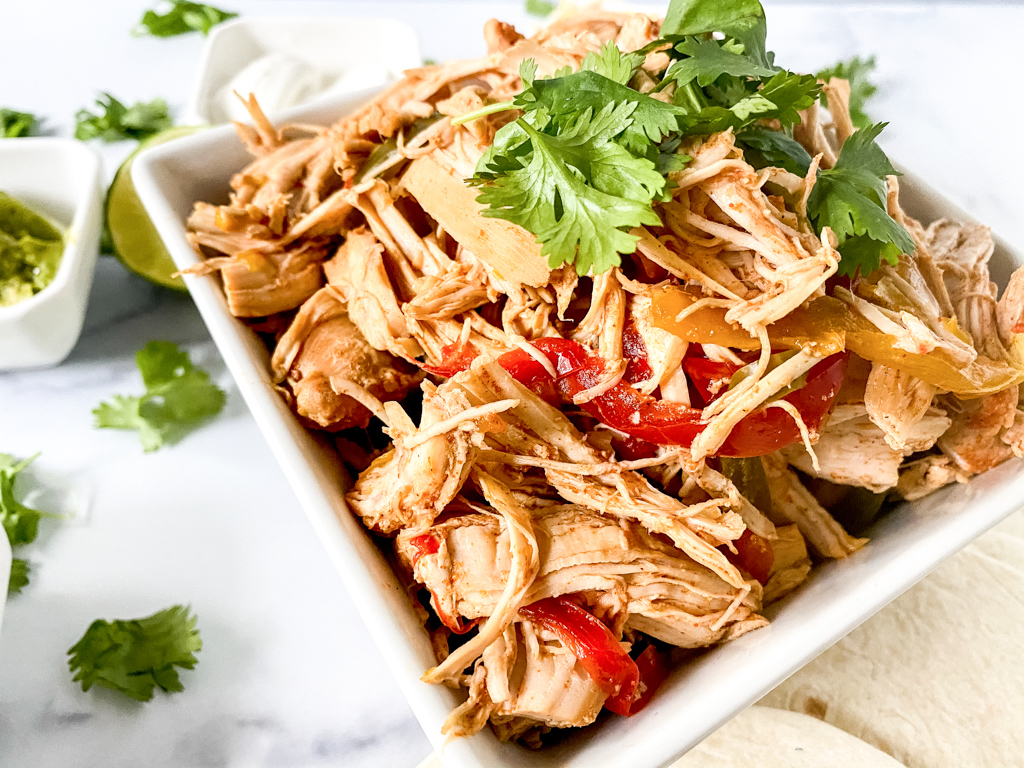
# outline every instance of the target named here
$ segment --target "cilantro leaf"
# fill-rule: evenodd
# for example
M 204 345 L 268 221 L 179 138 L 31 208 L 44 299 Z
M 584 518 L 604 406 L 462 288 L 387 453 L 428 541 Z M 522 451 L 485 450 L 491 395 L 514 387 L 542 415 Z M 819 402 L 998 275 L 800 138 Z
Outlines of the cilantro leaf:
M 158 37 L 169 37 L 200 30 L 206 36 L 212 27 L 229 19 L 237 17 L 237 13 L 220 10 L 212 6 L 185 0 L 171 0 L 171 7 L 164 13 L 160 14 L 153 10 L 147 10 L 137 26 L 131 31 L 134 36 L 150 35 Z
M 714 40 L 695 38 L 687 38 L 675 46 L 676 51 L 684 54 L 688 57 L 674 61 L 665 74 L 665 79 L 675 79 L 681 87 L 695 80 L 702 87 L 709 85 L 722 75 L 726 74 L 738 77 L 748 77 L 755 78 L 770 77 L 777 72 L 777 68 L 764 66 L 755 60 L 727 47 Z
M 661 221 L 651 208 L 651 200 L 663 191 L 665 180 L 649 159 L 635 157 L 612 139 L 628 126 L 637 106 L 630 103 L 608 103 L 597 114 L 588 109 L 565 126 L 557 136 L 544 133 L 522 118 L 512 125 L 527 135 L 533 152 L 526 164 L 494 179 L 493 185 L 483 187 L 477 201 L 488 207 L 482 214 L 516 223 L 536 235 L 551 266 L 574 262 L 578 274 L 600 273 L 620 263 L 619 253 L 634 253 L 637 238 L 624 231 L 643 224 L 657 224 Z
M 847 139 L 833 168 L 821 171 L 808 199 L 808 213 L 819 234 L 826 225 L 837 235 L 840 256 L 839 275 L 852 275 L 858 271 L 865 276 L 879 267 L 882 259 L 893 265 L 897 264 L 900 253 L 912 253 L 916 245 L 905 228 L 889 216 L 886 209 L 886 175 L 899 175 L 875 140 L 886 124 L 881 123 L 859 130 Z
M 106 621 L 101 619 L 93 622 L 80 640 L 68 651 L 70 668 L 75 682 L 81 682 L 83 691 L 87 691 L 95 684 L 118 691 L 138 701 L 151 700 L 155 686 L 166 692 L 176 692 L 184 689 L 175 667 L 193 670 L 198 660 L 195 655 L 203 646 L 196 626 L 197 619 L 187 606 L 176 605 L 143 619 Z
M 13 138 L 30 136 L 37 132 L 39 120 L 34 114 L 6 108 L 0 108 L 0 138 Z
M 662 37 L 676 39 L 686 36 L 697 36 L 718 32 L 742 45 L 745 54 L 764 67 L 773 67 L 774 55 L 766 51 L 766 39 L 767 27 L 763 8 L 758 0 L 672 0 L 661 28 Z
M 588 111 L 596 115 L 607 105 L 619 106 L 631 105 L 630 119 L 625 125 L 618 140 L 631 152 L 644 153 L 652 143 L 657 143 L 679 128 L 679 118 L 688 113 L 684 108 L 660 101 L 632 89 L 595 71 L 582 70 L 565 76 L 532 81 L 527 89 L 516 97 L 515 105 L 527 113 L 541 109 L 556 123 L 564 125 Z
M 876 66 L 876 59 L 874 55 L 867 59 L 855 57 L 847 61 L 842 61 L 817 73 L 816 77 L 820 80 L 827 82 L 834 78 L 846 79 L 850 85 L 850 113 L 853 124 L 860 129 L 869 125 L 871 121 L 865 110 L 866 102 L 878 91 L 877 87 L 868 79 Z
M 45 516 L 50 517 L 57 516 L 27 507 L 15 498 L 15 485 L 17 476 L 38 457 L 39 454 L 17 463 L 12 455 L 0 453 L 0 520 L 12 546 L 17 546 L 30 543 L 36 539 L 40 519 Z
M 778 119 L 783 126 L 792 125 L 799 121 L 799 111 L 812 105 L 820 92 L 815 76 L 797 74 L 780 70 L 758 90 L 743 97 L 730 106 L 708 106 L 682 119 L 684 131 L 690 134 L 708 134 L 724 130 L 730 127 L 736 130 L 762 119 Z M 677 98 L 688 90 L 684 88 L 677 92 Z
M 744 159 L 759 170 L 769 166 L 781 168 L 800 176 L 806 176 L 812 159 L 806 149 L 786 133 L 772 130 L 759 125 L 750 125 L 738 132 L 736 137 L 744 152 Z
M 144 451 L 149 452 L 178 441 L 204 421 L 220 412 L 225 402 L 225 393 L 211 381 L 207 372 L 194 366 L 188 355 L 171 342 L 152 341 L 137 353 L 136 360 L 146 387 L 146 394 L 136 397 L 115 395 L 110 402 L 103 402 L 93 411 L 96 427 L 139 431 Z
M 76 116 L 75 138 L 82 140 L 97 138 L 105 142 L 132 139 L 142 140 L 171 127 L 173 123 L 169 115 L 166 102 L 159 98 L 149 102 L 138 102 L 128 107 L 108 93 L 103 93 L 95 101 L 100 110 L 94 114 L 87 109 L 79 110 Z
M 12 561 L 7 592 L 8 596 L 15 594 L 19 594 L 24 587 L 28 585 L 29 581 L 30 565 L 26 560 L 19 558 L 14 558 Z
M 556 7 L 555 3 L 549 2 L 546 0 L 525 0 L 524 5 L 524 11 L 528 14 L 540 17 L 545 17 L 549 15 L 554 11 Z
M 581 70 L 593 72 L 622 85 L 626 85 L 643 61 L 643 56 L 636 53 L 624 53 L 619 50 L 613 41 L 607 41 L 598 52 L 589 52 L 581 63 Z

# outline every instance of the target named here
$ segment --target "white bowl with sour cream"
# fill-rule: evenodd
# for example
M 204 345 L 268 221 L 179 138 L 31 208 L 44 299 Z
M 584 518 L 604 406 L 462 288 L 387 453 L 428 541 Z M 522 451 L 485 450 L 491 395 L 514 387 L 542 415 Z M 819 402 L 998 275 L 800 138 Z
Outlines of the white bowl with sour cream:
M 322 17 L 242 17 L 215 27 L 206 43 L 187 117 L 194 122 L 219 124 L 233 120 L 248 120 L 248 115 L 234 92 L 246 97 L 252 92 L 265 113 L 269 115 L 309 102 L 332 98 L 386 84 L 399 78 L 404 70 L 422 65 L 417 35 L 409 25 L 389 19 L 326 16 Z

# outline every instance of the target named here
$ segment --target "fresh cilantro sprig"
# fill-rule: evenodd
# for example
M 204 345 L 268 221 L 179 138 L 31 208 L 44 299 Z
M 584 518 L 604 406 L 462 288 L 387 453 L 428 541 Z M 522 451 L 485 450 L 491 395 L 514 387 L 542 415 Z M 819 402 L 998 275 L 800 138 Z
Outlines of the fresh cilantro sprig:
M 634 252 L 636 239 L 629 230 L 642 225 L 661 222 L 652 206 L 668 197 L 671 186 L 668 175 L 683 168 L 688 158 L 677 151 L 683 136 L 753 128 L 759 121 L 776 120 L 784 129 L 799 121 L 799 111 L 812 105 L 821 91 L 815 77 L 781 70 L 766 47 L 765 15 L 758 0 L 673 0 L 662 28 L 663 38 L 637 52 L 623 53 L 611 43 L 585 57 L 578 72 L 565 68 L 546 78 L 536 78 L 536 66 L 528 59 L 520 69 L 524 88 L 512 101 L 489 105 L 454 122 L 464 122 L 499 110 L 519 109 L 523 116 L 499 129 L 492 145 L 480 160 L 472 182 L 483 187 L 477 201 L 486 206 L 484 215 L 513 221 L 535 235 L 551 266 L 572 263 L 579 274 L 597 274 L 621 263 L 621 255 Z M 666 49 L 673 61 L 647 93 L 631 87 L 646 53 Z
M 34 114 L 6 108 L 0 108 L 0 138 L 14 138 L 30 136 L 37 132 L 39 120 Z
M 878 90 L 869 78 L 876 67 L 876 60 L 875 56 L 865 59 L 855 57 L 849 60 L 840 62 L 817 73 L 816 78 L 827 83 L 833 78 L 845 79 L 849 82 L 851 90 L 849 104 L 851 118 L 854 125 L 859 128 L 864 128 L 870 124 L 871 120 L 866 111 L 866 103 Z
M 666 160 L 658 143 L 676 128 L 677 107 L 653 99 L 625 86 L 641 58 L 623 54 L 610 44 L 586 57 L 579 72 L 560 71 L 551 79 L 536 79 L 534 62 L 526 60 L 520 70 L 525 87 L 512 104 L 525 112 L 522 117 L 499 130 L 491 148 L 479 161 L 473 183 L 483 185 L 478 201 L 487 207 L 482 215 L 509 220 L 535 234 L 552 268 L 564 263 L 573 263 L 579 274 L 598 274 L 620 263 L 620 254 L 634 252 L 637 237 L 628 232 L 634 227 L 661 222 L 651 204 L 664 195 L 667 181 L 660 167 L 678 167 L 678 161 Z
M 20 502 L 16 496 L 15 489 L 18 476 L 25 469 L 37 458 L 38 454 L 19 462 L 12 455 L 0 453 L 0 521 L 12 547 L 24 546 L 33 542 L 37 537 L 40 520 L 45 517 L 55 518 L 60 516 L 31 508 Z M 18 593 L 28 582 L 28 565 L 26 561 L 16 558 L 13 563 L 7 593 Z
M 881 123 L 858 130 L 846 140 L 834 167 L 821 171 L 808 199 L 808 215 L 819 234 L 826 225 L 837 235 L 840 256 L 839 275 L 852 275 L 859 271 L 861 275 L 869 274 L 879 267 L 883 259 L 891 265 L 897 265 L 899 254 L 913 252 L 916 243 L 904 227 L 889 216 L 886 207 L 886 176 L 899 175 L 875 140 L 886 124 Z
M 169 9 L 163 14 L 151 9 L 146 11 L 139 23 L 131 32 L 136 36 L 149 35 L 159 37 L 169 37 L 199 31 L 206 35 L 215 26 L 229 19 L 237 17 L 237 13 L 221 10 L 212 6 L 187 0 L 171 0 Z
M 179 440 L 202 423 L 220 412 L 225 403 L 225 393 L 211 381 L 208 373 L 194 366 L 187 352 L 181 351 L 174 343 L 163 341 L 151 341 L 137 353 L 136 360 L 146 388 L 146 393 L 141 396 L 114 396 L 111 402 L 103 402 L 93 411 L 96 427 L 139 431 L 144 451 L 150 452 Z
M 162 99 L 158 98 L 148 102 L 137 102 L 129 107 L 108 93 L 102 93 L 96 100 L 98 112 L 91 112 L 87 109 L 82 109 L 76 114 L 75 137 L 81 140 L 99 139 L 105 142 L 109 142 L 127 139 L 143 140 L 172 126 L 173 122 L 169 114 L 166 102 Z
M 198 662 L 196 654 L 202 647 L 196 616 L 185 606 L 177 605 L 145 618 L 132 620 L 98 620 L 92 623 L 81 639 L 68 651 L 70 668 L 75 682 L 81 682 L 83 692 L 87 691 L 95 684 L 118 691 L 138 701 L 150 701 L 155 687 L 170 693 L 184 690 L 176 667 L 192 670 Z

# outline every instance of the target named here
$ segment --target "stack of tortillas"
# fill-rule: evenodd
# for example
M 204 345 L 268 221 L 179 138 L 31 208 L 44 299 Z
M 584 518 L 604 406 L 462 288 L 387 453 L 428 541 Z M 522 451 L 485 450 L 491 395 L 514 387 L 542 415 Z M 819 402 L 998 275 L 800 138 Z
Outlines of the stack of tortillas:
M 883 750 L 910 768 L 950 768 L 962 766 L 1024 766 L 1024 513 L 1019 512 L 939 567 L 934 573 L 766 696 L 760 704 L 809 713 Z
M 965 549 L 853 633 L 786 681 L 760 702 L 717 731 L 675 763 L 672 768 L 894 768 L 952 768 L 962 766 L 1024 766 L 1024 512 L 1018 513 Z M 420 768 L 442 765 L 431 757 Z

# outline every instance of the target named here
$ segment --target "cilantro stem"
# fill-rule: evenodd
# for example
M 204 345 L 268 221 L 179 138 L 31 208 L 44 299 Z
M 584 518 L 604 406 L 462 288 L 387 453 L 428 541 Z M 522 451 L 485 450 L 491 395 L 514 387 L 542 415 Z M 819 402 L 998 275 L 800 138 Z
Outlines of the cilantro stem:
M 479 109 L 465 114 L 451 120 L 453 126 L 462 124 L 485 116 L 491 114 L 512 109 L 515 105 L 513 100 L 488 105 Z

